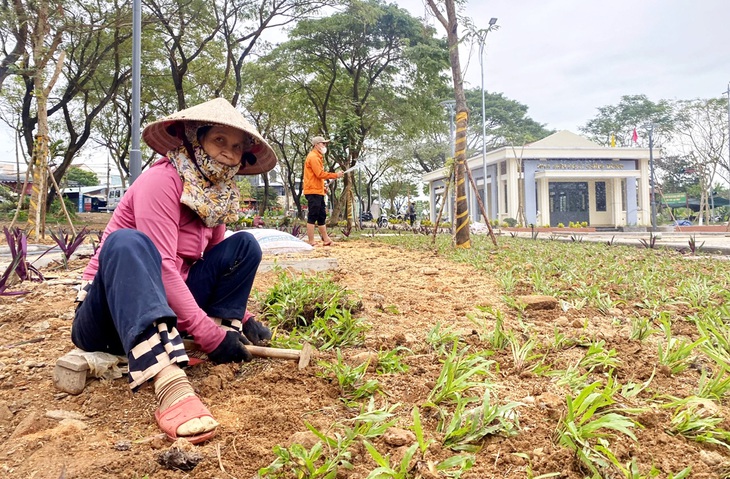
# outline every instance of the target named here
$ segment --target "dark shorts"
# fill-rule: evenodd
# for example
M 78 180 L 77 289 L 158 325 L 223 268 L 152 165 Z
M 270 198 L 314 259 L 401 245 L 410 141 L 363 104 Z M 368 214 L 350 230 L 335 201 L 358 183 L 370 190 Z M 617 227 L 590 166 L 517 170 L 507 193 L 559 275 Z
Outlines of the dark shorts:
M 320 225 L 320 226 L 325 224 L 326 216 L 326 210 L 323 195 L 311 194 L 307 194 L 305 197 L 308 203 L 308 208 L 307 223 L 312 224 Z

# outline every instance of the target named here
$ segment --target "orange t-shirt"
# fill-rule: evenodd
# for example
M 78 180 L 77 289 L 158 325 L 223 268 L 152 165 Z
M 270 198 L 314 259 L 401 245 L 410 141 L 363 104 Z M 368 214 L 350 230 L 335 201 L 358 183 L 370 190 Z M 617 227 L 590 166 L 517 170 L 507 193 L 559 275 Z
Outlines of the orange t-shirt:
M 332 173 L 324 171 L 323 156 L 316 148 L 313 148 L 306 157 L 304 168 L 304 194 L 312 194 L 325 195 L 324 180 L 337 178 L 337 173 Z

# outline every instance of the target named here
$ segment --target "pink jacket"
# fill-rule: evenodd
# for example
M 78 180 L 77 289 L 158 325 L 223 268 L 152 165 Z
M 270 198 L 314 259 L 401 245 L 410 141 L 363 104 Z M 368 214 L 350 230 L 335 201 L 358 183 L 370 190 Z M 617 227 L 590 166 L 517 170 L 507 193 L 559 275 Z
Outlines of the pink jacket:
M 152 240 L 162 256 L 162 278 L 169 305 L 177 316 L 177 329 L 192 335 L 203 351 L 211 352 L 221 343 L 226 332 L 215 324 L 197 304 L 185 282 L 192 264 L 201 258 L 203 254 L 224 239 L 225 224 L 209 229 L 192 210 L 181 204 L 182 182 L 175 168 L 167 158 L 162 158 L 137 179 L 121 200 L 103 234 L 100 248 L 90 261 L 83 273 L 83 279 L 92 280 L 98 270 L 98 255 L 107 236 L 118 229 L 135 229 L 144 233 Z

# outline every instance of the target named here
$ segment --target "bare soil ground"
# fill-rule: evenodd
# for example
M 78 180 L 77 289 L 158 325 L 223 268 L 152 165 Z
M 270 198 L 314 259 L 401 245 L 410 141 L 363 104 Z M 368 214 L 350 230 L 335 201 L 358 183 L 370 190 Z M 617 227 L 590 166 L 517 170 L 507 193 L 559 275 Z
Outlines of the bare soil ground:
M 73 348 L 70 337 L 75 292 L 71 283 L 80 276 L 87 259 L 72 260 L 68 270 L 53 264 L 43 272 L 54 279 L 35 284 L 22 283 L 32 291 L 23 297 L 0 297 L 0 477 L 45 479 L 100 478 L 250 478 L 275 458 L 272 447 L 297 442 L 313 444 L 304 421 L 325 432 L 335 423 L 357 415 L 340 400 L 338 387 L 315 363 L 300 372 L 291 361 L 258 359 L 244 365 L 199 365 L 188 369 L 192 383 L 221 425 L 216 438 L 196 448 L 204 459 L 190 472 L 165 469 L 157 461 L 171 445 L 160 436 L 154 417 L 155 399 L 150 387 L 131 395 L 125 379 L 92 382 L 76 397 L 57 391 L 50 380 L 56 359 Z M 338 266 L 333 279 L 362 299 L 364 308 L 358 315 L 369 324 L 365 347 L 343 351 L 346 357 L 404 346 L 414 353 L 403 360 L 410 366 L 407 374 L 376 376 L 383 389 L 376 402 L 397 405 L 398 426 L 406 429 L 412 424 L 411 409 L 424 403 L 442 367 L 438 357 L 424 339 L 437 323 L 456 327 L 463 340 L 475 348 L 488 349 L 466 316 L 478 306 L 492 306 L 505 312 L 507 326 L 518 330 L 515 317 L 503 303 L 495 280 L 472 267 L 454 264 L 427 252 L 415 252 L 365 239 L 341 241 L 332 248 L 317 247 L 311 256 L 337 258 Z M 511 438 L 487 437 L 474 465 L 462 478 L 527 478 L 529 466 L 535 475 L 557 472 L 563 479 L 585 477 L 572 453 L 556 444 L 556 428 L 565 411 L 565 391 L 555 386 L 554 379 L 514 368 L 511 352 L 502 349 L 491 358 L 501 365 L 493 377 L 500 401 L 522 401 L 518 410 L 521 433 Z M 611 447 L 624 464 L 634 456 L 644 472 L 654 463 L 663 477 L 692 465 L 692 478 L 718 478 L 729 458 L 727 449 L 697 443 L 666 433 L 671 413 L 658 407 L 639 416 L 638 442 L 614 439 Z M 616 325 L 595 311 L 528 310 L 522 320 L 530 322 L 545 343 L 549 343 L 556 329 L 569 336 L 587 323 L 589 332 L 615 349 L 622 362 L 615 377 L 623 383 L 647 381 L 657 361 L 655 346 L 628 340 L 628 320 Z M 700 374 L 694 370 L 678 377 L 659 371 L 652 388 L 660 394 L 688 395 Z M 337 478 L 365 478 L 376 466 L 363 446 L 353 449 L 353 469 L 339 471 Z M 551 357 L 553 368 L 564 369 L 585 353 L 573 347 Z M 374 442 L 380 451 L 399 458 L 409 444 L 398 446 L 379 439 Z M 435 443 L 426 453 L 427 460 L 440 461 L 455 454 Z M 255 289 L 265 291 L 276 282 L 276 272 L 258 274 Z M 426 434 L 435 440 L 437 418 L 422 409 Z M 334 360 L 334 353 L 317 352 L 317 360 Z M 415 470 L 409 477 L 443 477 Z M 629 319 L 629 307 L 615 313 Z M 727 406 L 723 403 L 721 412 L 728 418 Z M 730 429 L 727 419 L 720 427 Z

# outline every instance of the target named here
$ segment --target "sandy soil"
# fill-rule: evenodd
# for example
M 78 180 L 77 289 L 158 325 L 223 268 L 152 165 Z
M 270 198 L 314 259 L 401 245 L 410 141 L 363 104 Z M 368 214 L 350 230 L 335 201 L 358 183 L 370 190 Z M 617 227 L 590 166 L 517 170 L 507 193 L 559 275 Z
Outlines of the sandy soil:
M 68 270 L 53 264 L 44 271 L 51 280 L 28 285 L 32 292 L 22 297 L 0 297 L 0 478 L 250 478 L 274 460 L 273 447 L 298 442 L 313 445 L 305 421 L 324 431 L 358 413 L 341 402 L 337 386 L 315 362 L 301 372 L 291 361 L 258 359 L 243 365 L 199 365 L 188 369 L 193 385 L 221 424 L 217 437 L 195 449 L 203 458 L 191 472 L 168 470 L 157 459 L 171 447 L 160 435 L 154 419 L 154 397 L 150 387 L 131 395 L 125 380 L 93 381 L 76 397 L 57 391 L 50 380 L 56 359 L 71 349 L 70 328 L 73 316 L 74 283 L 88 260 L 73 260 Z M 518 329 L 516 317 L 500 299 L 502 293 L 493 279 L 470 267 L 454 264 L 427 252 L 415 252 L 364 239 L 343 241 L 330 248 L 317 248 L 311 256 L 336 258 L 335 280 L 361 298 L 364 308 L 358 315 L 370 325 L 365 347 L 343 351 L 346 357 L 404 346 L 414 353 L 404 359 L 410 368 L 407 374 L 375 376 L 385 392 L 377 396 L 377 404 L 397 405 L 398 426 L 407 429 L 411 424 L 411 410 L 425 401 L 441 369 L 440 357 L 427 345 L 426 336 L 435 325 L 452 326 L 473 350 L 489 348 L 466 317 L 480 306 L 491 306 L 505 312 L 507 327 Z M 490 358 L 500 365 L 492 377 L 500 401 L 521 401 L 518 411 L 521 432 L 512 438 L 488 437 L 473 468 L 463 478 L 524 478 L 557 471 L 564 478 L 584 478 L 572 453 L 556 444 L 556 428 L 565 411 L 565 391 L 555 385 L 555 379 L 515 368 L 509 349 L 497 352 Z M 635 457 L 645 475 L 653 463 L 664 477 L 691 464 L 694 478 L 720 478 L 729 453 L 725 448 L 693 442 L 667 434 L 670 412 L 657 408 L 639 415 L 638 443 L 625 439 L 612 439 L 612 448 L 623 464 Z M 622 361 L 615 376 L 622 382 L 648 380 L 656 360 L 655 346 L 628 340 L 628 320 L 615 325 L 595 311 L 528 310 L 521 321 L 529 322 L 544 343 L 551 343 L 555 329 L 569 336 L 589 322 L 589 332 L 617 351 Z M 656 393 L 687 394 L 696 384 L 699 372 L 690 370 L 684 375 L 672 376 L 659 371 L 652 386 Z M 438 445 L 437 417 L 424 407 L 422 414 L 427 437 L 437 440 L 426 453 L 425 461 L 440 461 L 455 454 Z M 376 466 L 363 446 L 353 449 L 353 469 L 339 471 L 338 478 L 365 478 Z M 564 369 L 585 353 L 577 347 L 551 353 L 548 361 L 554 369 Z M 378 439 L 374 443 L 382 453 L 401 458 L 406 447 Z M 264 292 L 276 282 L 276 272 L 258 275 L 254 288 Z M 415 463 L 410 477 L 438 477 Z M 334 360 L 334 353 L 318 352 L 316 360 Z M 630 319 L 630 307 L 614 313 Z M 727 419 L 721 426 L 730 429 Z

